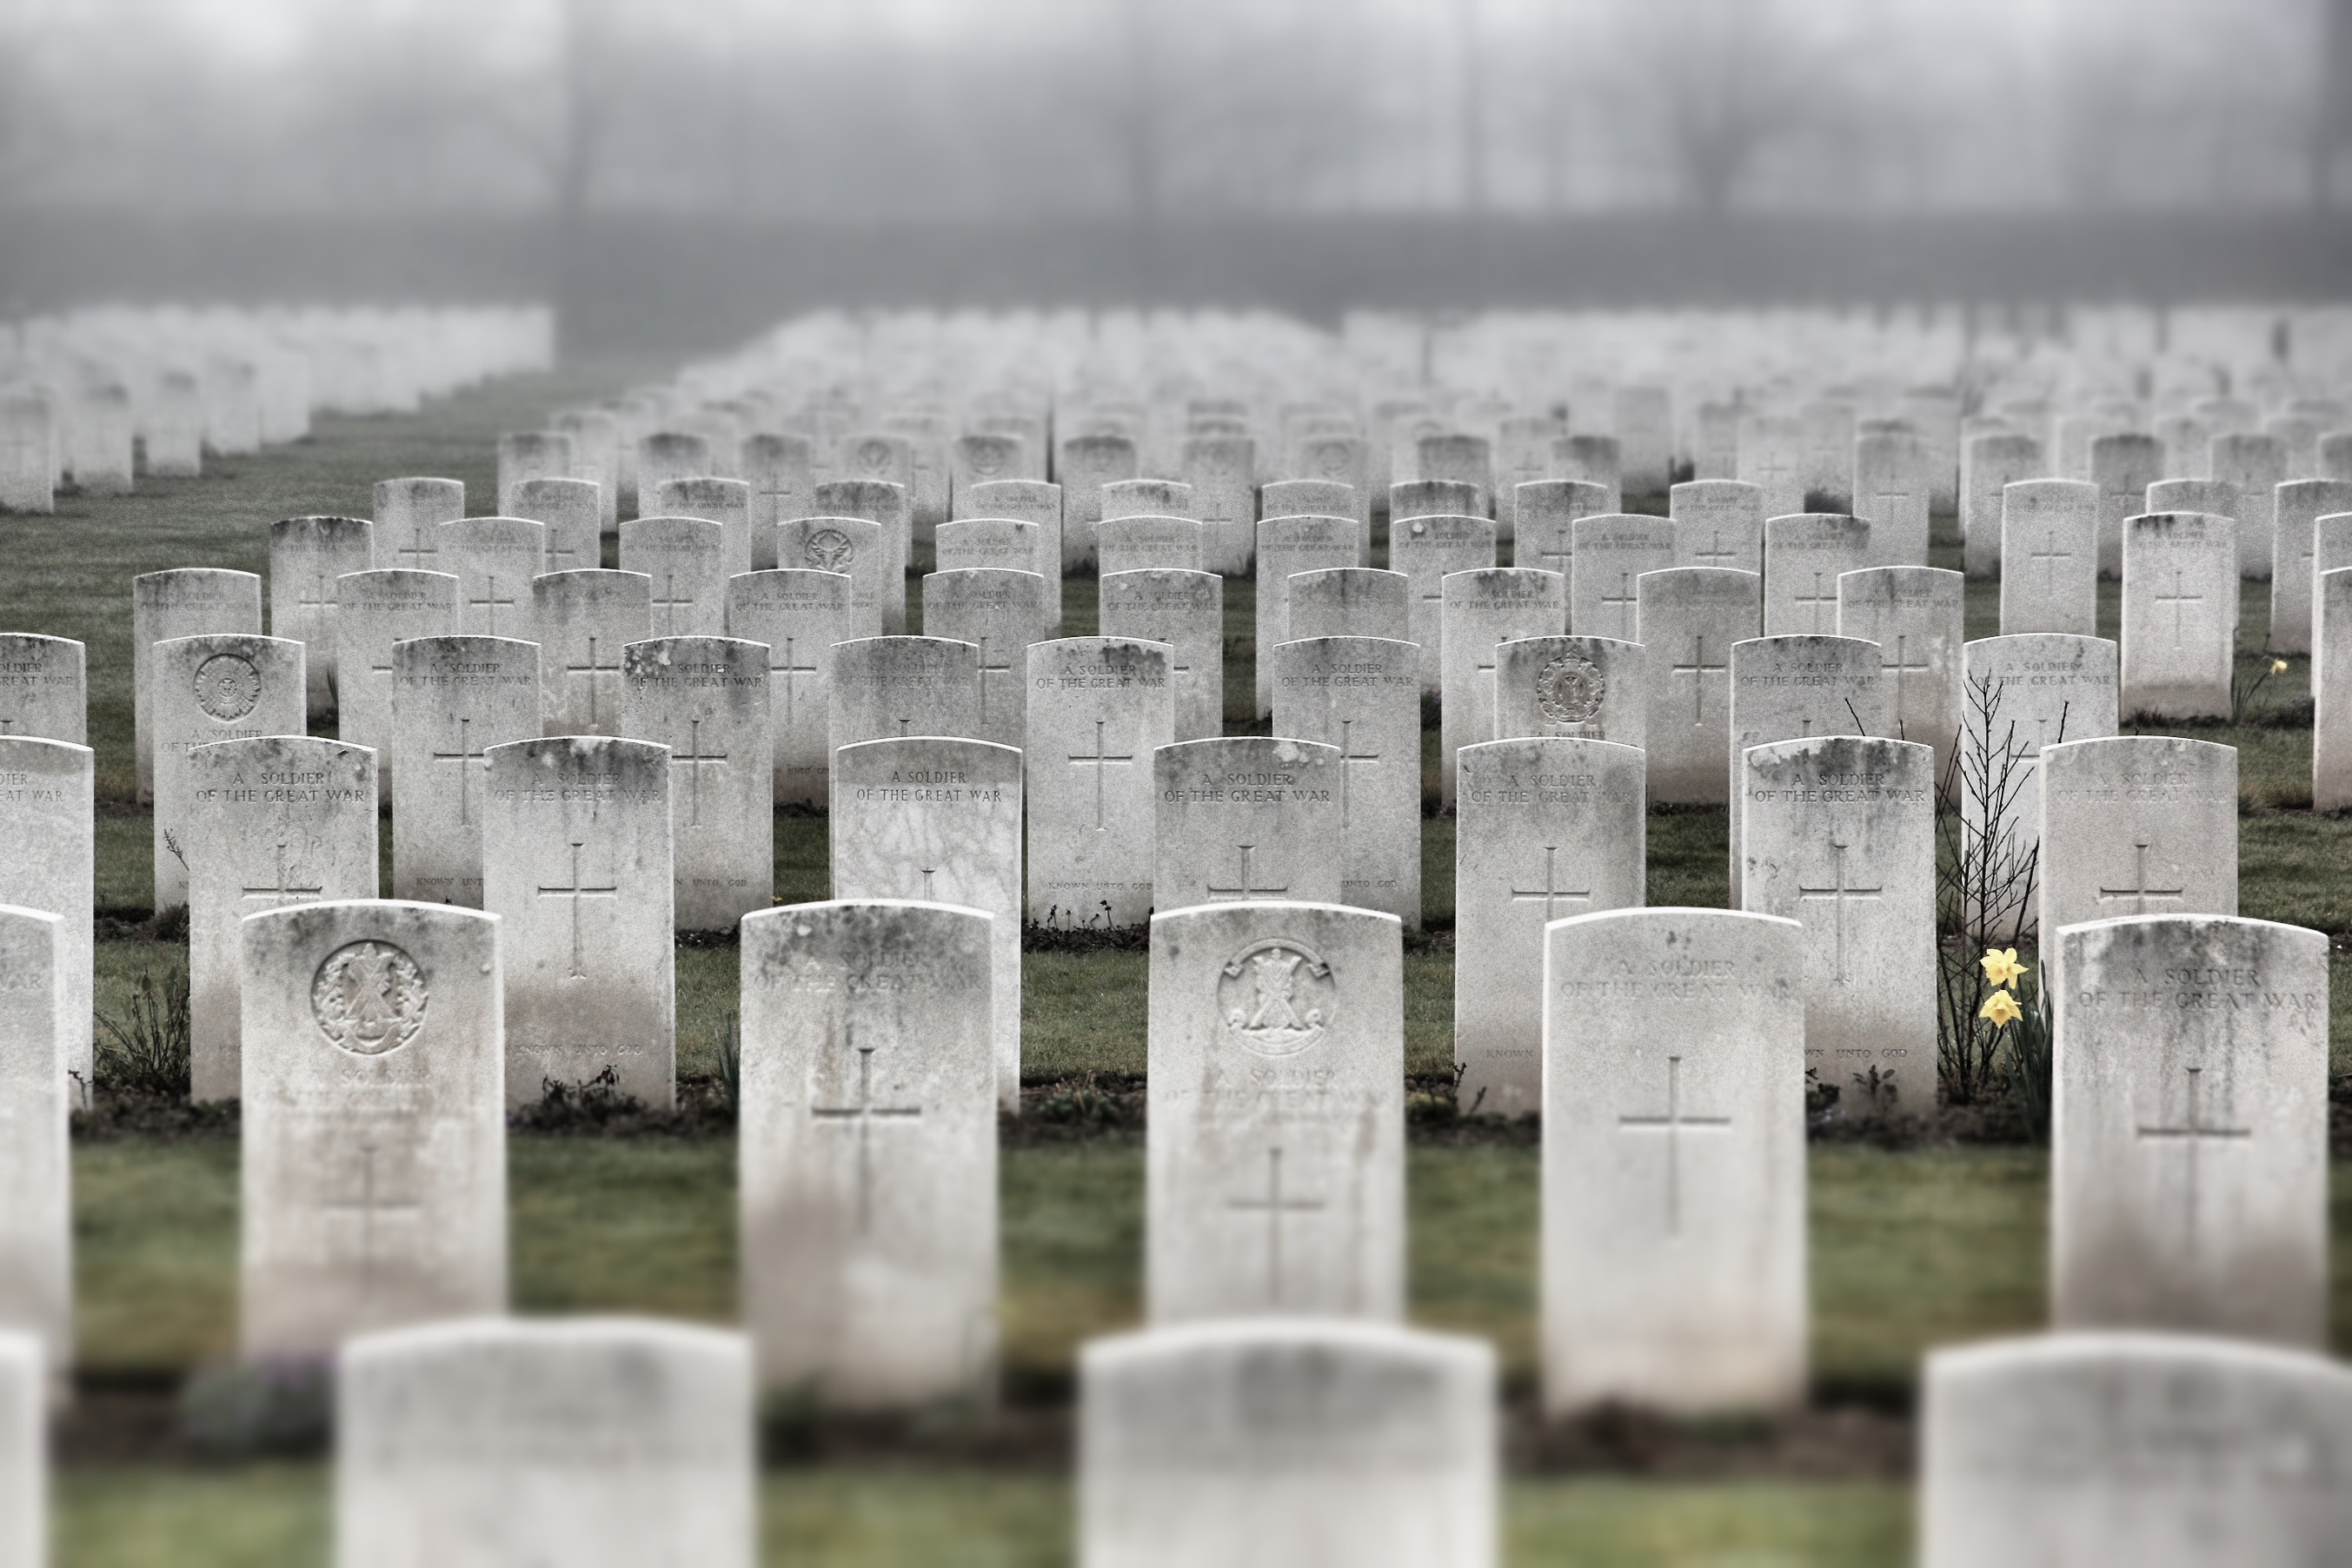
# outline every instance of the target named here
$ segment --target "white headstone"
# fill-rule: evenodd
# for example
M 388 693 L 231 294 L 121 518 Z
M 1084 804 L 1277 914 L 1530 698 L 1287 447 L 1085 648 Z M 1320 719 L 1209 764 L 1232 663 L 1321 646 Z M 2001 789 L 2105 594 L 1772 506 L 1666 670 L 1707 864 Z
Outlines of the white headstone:
M 1808 1334 L 1802 930 L 1792 921 L 1717 909 L 1624 910 L 1565 919 L 1545 930 L 1542 1101 L 1542 1356 L 1545 1410 L 1559 1414 L 1622 1402 L 1691 1414 L 1796 1405 L 1806 1394 Z
M 1966 580 L 1961 573 L 1916 565 L 1876 567 L 1839 576 L 1838 634 L 1879 644 L 1887 731 L 1894 738 L 1931 745 L 1936 752 L 1931 781 L 1939 792 L 1949 777 L 1964 710 L 1962 671 Z
M 1151 759 L 1157 748 L 1173 743 L 1175 702 L 1171 669 L 1174 650 L 1165 644 L 1108 637 L 1035 642 L 1026 651 L 1027 700 L 1024 745 L 1028 857 L 1027 920 L 1037 926 L 1109 930 L 1144 924 L 1152 904 L 1152 846 L 1133 827 L 1153 813 Z
M 1964 647 L 1961 748 L 1962 808 L 1974 832 L 1985 835 L 1987 845 L 2014 844 L 2016 859 L 2037 845 L 2041 813 L 2038 760 L 2043 747 L 2063 742 L 2113 736 L 2117 731 L 2117 645 L 2104 639 L 2059 634 L 2021 634 L 1971 641 Z M 2033 909 L 2020 909 L 2030 927 Z
M 1855 437 L 1853 510 L 1872 523 L 1873 566 L 1925 566 L 1928 561 L 1930 477 L 1931 459 L 1927 445 L 1918 435 L 1905 433 L 1871 433 Z
M 2121 577 L 2124 520 L 2146 510 L 2146 491 L 2168 473 L 2185 473 L 2187 469 L 2166 467 L 2165 446 L 2153 436 L 2137 432 L 2116 432 L 2096 437 L 2091 443 L 2089 481 L 2096 490 L 2096 572 L 2110 580 Z M 2020 630 L 2066 630 L 2092 636 L 2096 628 L 2088 625 L 2078 627 L 2026 627 Z M 2058 481 L 2043 479 L 2035 482 L 2046 487 Z M 2205 458 L 2200 446 L 2198 459 L 2200 468 Z
M 1389 557 L 1391 568 L 1406 576 L 1409 587 L 1407 639 L 1422 647 L 1422 680 L 1424 692 L 1438 693 L 1443 688 L 1443 580 L 1452 573 L 1492 568 L 1496 561 L 1495 524 L 1490 518 L 1435 515 L 1412 518 L 1391 525 Z
M 1165 643 L 1172 648 L 1171 673 L 1175 696 L 1175 738 L 1180 741 L 1204 739 L 1223 733 L 1224 708 L 1223 581 L 1216 574 L 1167 570 L 1110 574 L 1099 579 L 1099 622 L 1102 636 Z
M 2134 735 L 2069 741 L 2042 747 L 2039 766 L 2041 859 L 2038 866 L 2039 929 L 2047 932 L 2086 921 L 2147 914 L 2236 914 L 2238 910 L 2238 756 L 2235 747 L 2179 737 Z
M 1512 559 L 1515 565 L 1569 574 L 1573 557 L 1573 523 L 1583 517 L 1610 514 L 1614 510 L 1607 488 L 1583 480 L 1558 479 L 1525 482 L 1516 487 Z
M 2326 1560 L 2352 1532 L 2352 1500 L 2336 1458 L 2352 1441 L 2352 1373 L 2327 1357 L 2200 1336 L 2136 1333 L 2062 1333 L 1935 1351 L 1927 1357 L 1922 1404 L 1918 1547 L 1921 1568 L 2005 1568 L 2022 1563 L 2130 1563 L 2136 1568 L 2295 1568 Z
M 2061 633 L 2087 636 L 2096 632 L 2101 493 L 2093 482 L 2044 478 L 2010 483 L 2003 491 L 2000 625 L 2003 633 Z
M 240 1343 L 247 1356 L 320 1356 L 356 1331 L 506 1310 L 508 1256 L 500 958 L 498 918 L 474 910 L 402 902 L 346 901 L 261 911 L 244 921 Z
M 1884 734 L 1886 729 L 1885 685 L 1878 646 L 1853 637 L 1766 637 L 1733 645 L 1731 656 L 1727 785 L 1735 806 L 1729 820 L 1730 891 L 1735 903 L 1739 900 L 1743 865 L 1741 841 L 1744 813 L 1735 807 L 1742 795 L 1743 756 L 1750 746 L 1824 736 Z
M 1104 486 L 1136 478 L 1139 470 L 1136 443 L 1127 436 L 1108 433 L 1082 435 L 1062 441 L 1055 476 L 1062 487 L 1064 512 L 1063 559 L 1065 572 L 1096 563 L 1096 526 L 1104 514 Z
M 1160 910 L 1151 921 L 1145 1281 L 1148 1321 L 1159 1324 L 1244 1315 L 1402 1319 L 1404 1308 L 1403 1008 L 1402 926 L 1391 915 L 1286 899 Z
M 465 519 L 441 526 L 440 567 L 459 578 L 457 628 L 460 635 L 519 638 L 527 637 L 532 616 L 532 580 L 547 570 L 548 526 L 529 519 L 504 516 Z
M 1101 1568 L 1291 1568 L 1322 1562 L 1359 1568 L 1491 1568 L 1498 1554 L 1495 1352 L 1483 1342 L 1368 1322 L 1255 1319 L 1196 1324 L 1092 1341 L 1080 1352 L 1079 1561 Z
M 1765 525 L 1764 636 L 1832 636 L 1837 624 L 1839 575 L 1874 565 L 1871 525 L 1864 520 L 1843 514 L 1808 513 L 1769 518 Z
M 619 562 L 621 570 L 642 574 L 649 579 L 652 633 L 656 636 L 719 636 L 723 628 L 725 584 L 728 574 L 723 528 L 714 521 L 688 517 L 642 517 L 619 525 Z M 778 549 L 781 559 L 784 543 L 780 534 Z
M 1543 934 L 1553 920 L 1645 903 L 1643 758 L 1636 748 L 1597 740 L 1524 737 L 1465 746 L 1459 760 L 1454 889 L 1456 957 L 1454 1004 L 1457 1102 L 1465 1114 L 1532 1115 L 1541 1108 Z
M 1098 569 L 1105 574 L 1137 570 L 1204 570 L 1206 525 L 1187 518 L 1148 514 L 1131 514 L 1106 518 L 1097 527 Z
M 270 627 L 274 637 L 303 643 L 306 647 L 307 717 L 318 718 L 332 711 L 335 707 L 337 578 L 343 574 L 372 569 L 372 524 L 362 519 L 318 516 L 281 520 L 272 524 L 270 533 Z
M 864 569 L 875 581 L 885 635 L 901 635 L 907 627 L 905 584 L 916 544 L 908 488 L 878 479 L 821 481 L 815 488 L 815 521 L 801 526 L 804 520 L 779 527 L 776 564 L 849 572 L 859 576 L 859 567 L 844 559 L 830 564 L 810 557 L 806 542 L 817 542 L 827 556 L 838 555 L 839 545 L 826 532 L 855 532 L 842 528 L 839 519 L 863 520 L 877 524 L 879 554 L 866 559 Z M 802 552 L 797 560 L 788 553 L 788 531 Z
M 0 511 L 40 515 L 53 514 L 56 477 L 53 457 L 58 442 L 55 414 L 49 402 L 37 394 L 26 392 L 0 395 Z
M 835 644 L 878 635 L 878 606 L 856 603 L 854 580 L 841 573 L 781 568 L 730 577 L 726 594 L 728 635 L 767 646 L 772 735 L 773 741 L 772 791 L 775 803 L 815 806 L 826 805 L 829 786 L 829 710 Z
M 2275 655 L 2308 654 L 2313 651 L 2316 519 L 2352 511 L 2352 480 L 2309 479 L 2284 482 L 2276 489 L 2268 651 Z
M 1647 650 L 1641 644 L 1603 637 L 1539 637 L 1507 640 L 1498 645 L 1493 680 L 1493 727 L 1496 740 L 1565 737 L 1613 742 L 1639 749 L 1644 745 L 1649 705 Z
M 373 567 L 382 570 L 446 571 L 437 560 L 440 525 L 465 517 L 466 498 L 463 481 L 450 479 L 417 477 L 381 480 L 373 486 Z
M 2331 812 L 2352 806 L 2352 568 L 2321 573 L 2315 579 L 2315 614 L 2318 635 L 2311 667 L 2315 702 L 2313 795 L 2314 811 Z
M 625 647 L 620 697 L 622 733 L 668 746 L 672 763 L 671 805 L 676 925 L 680 931 L 730 931 L 743 913 L 770 907 L 773 899 L 772 736 L 770 722 L 769 656 L 766 645 L 727 637 L 659 637 Z
M 486 1319 L 361 1337 L 344 1348 L 336 1366 L 336 1568 L 409 1568 L 413 1564 L 558 1563 L 572 1568 L 627 1568 L 659 1563 L 749 1568 L 756 1561 L 757 1506 L 751 1353 L 740 1333 L 659 1321 L 594 1317 L 541 1321 Z
M 1269 650 L 1275 687 L 1273 719 L 1276 733 L 1333 747 L 1338 752 L 1340 903 L 1391 913 L 1415 931 L 1422 925 L 1422 733 L 1417 649 L 1409 643 L 1367 637 L 1329 637 L 1277 644 Z
M 1738 839 L 1744 861 L 1737 883 L 1745 910 L 1798 921 L 1804 927 L 1805 1062 L 1822 1086 L 1838 1090 L 1837 1114 L 1847 1120 L 1897 1109 L 1932 1114 L 1937 1089 L 1937 913 L 1934 752 L 1924 744 L 1883 739 L 1835 736 L 1755 746 L 1744 754 Z
M 1296 574 L 1356 567 L 1364 556 L 1364 530 L 1348 515 L 1273 514 L 1257 524 L 1255 605 L 1255 713 L 1262 719 L 1273 711 L 1271 648 L 1287 639 L 1290 578 Z
M 1185 441 L 1181 450 L 1181 465 L 1193 499 L 1190 514 L 1200 520 L 1202 532 L 1203 568 L 1233 577 L 1250 574 L 1256 524 L 1255 446 L 1247 436 L 1205 436 Z
M 0 1141 L 0 1348 L 22 1334 L 39 1343 L 38 1364 L 61 1386 L 74 1361 L 72 1216 L 68 1114 L 80 1100 L 68 1074 L 73 986 L 65 921 L 51 911 L 0 902 L 0 1123 L 7 1131 Z M 16 1401 L 38 1398 L 40 1384 L 26 1377 L 25 1387 L 10 1387 L 17 1368 L 0 1359 L 0 1565 L 39 1568 L 39 1555 L 16 1556 L 6 1508 L 16 1501 L 11 1470 L 30 1457 L 12 1452 L 17 1438 Z M 80 1004 L 87 1016 L 87 977 Z
M 1763 566 L 1764 492 L 1759 486 L 1731 479 L 1689 480 L 1671 487 L 1669 513 L 1675 525 L 1676 565 L 1742 571 L 1762 575 Z
M 1444 479 L 1422 479 L 1395 483 L 1389 488 L 1391 538 L 1396 537 L 1396 525 L 1415 518 L 1431 516 L 1483 515 L 1472 510 L 1477 505 L 1477 487 L 1463 481 Z
M 1139 478 L 1109 482 L 1101 487 L 1099 521 L 1131 516 L 1192 516 L 1194 498 L 1190 485 L 1171 479 Z
M 520 516 L 515 510 L 516 493 L 523 483 L 533 479 L 571 475 L 574 472 L 572 437 L 559 431 L 508 432 L 498 437 L 496 491 L 499 516 Z
M 976 910 L 917 901 L 876 900 L 794 905 L 746 917 L 740 963 L 744 1043 L 740 1142 L 744 1315 L 757 1349 L 760 1384 L 854 1409 L 919 1408 L 957 1399 L 988 1402 L 993 1395 L 998 1289 L 997 1065 L 992 1044 L 992 921 Z
M 2266 579 L 2271 574 L 2277 489 L 2287 479 L 2285 448 L 2278 437 L 2248 432 L 2216 436 L 2210 447 L 2212 479 L 2231 485 L 2238 494 L 2239 507 L 2232 514 L 2239 521 L 2238 565 L 2243 579 Z
M 2058 1328 L 2165 1328 L 2322 1348 L 2326 1342 L 2329 1301 L 2327 1121 L 2329 980 L 2326 936 L 2305 928 L 2212 915 L 2147 915 L 2070 926 L 2054 933 L 2054 1079 L 2052 1107 L 2052 1323 Z
M 1063 487 L 1036 479 L 1003 479 L 975 484 L 957 497 L 961 518 L 1008 520 L 1035 524 L 1041 531 L 1043 556 L 1035 571 L 1057 582 L 1066 569 L 1063 552 Z
M 1339 904 L 1342 878 L 1341 805 L 1339 748 L 1286 738 L 1221 737 L 1168 745 L 1152 754 L 1155 809 L 1153 908 L 1161 912 L 1208 903 L 1257 899 Z
M 1569 620 L 1568 584 L 1556 574 L 1533 568 L 1488 568 L 1448 574 L 1442 582 L 1442 678 L 1440 768 L 1441 804 L 1451 806 L 1454 791 L 1454 756 L 1460 747 L 1495 739 L 1496 647 L 1509 640 L 1564 634 Z
M 0 632 L 0 735 L 22 735 L 86 744 L 88 707 L 85 645 L 79 641 L 37 634 Z
M 599 485 L 593 480 L 558 477 L 523 480 L 511 497 L 512 517 L 541 522 L 545 527 L 541 568 L 550 574 L 598 569 L 602 563 L 602 506 Z
M 488 748 L 541 736 L 539 647 L 519 639 L 462 636 L 411 639 L 393 648 L 393 853 L 394 897 L 481 909 L 484 806 Z
M 1018 748 L 1025 735 L 1025 649 L 1052 635 L 1053 603 L 1059 584 L 1031 572 L 987 568 L 930 573 L 922 580 L 925 635 L 971 643 L 978 649 L 979 703 L 977 738 Z
M 262 580 L 254 574 L 209 568 L 184 568 L 140 574 L 132 582 L 135 787 L 140 804 L 152 801 L 154 736 L 151 710 L 151 675 L 155 644 L 176 637 L 216 634 L 260 635 L 262 624 Z
M 657 430 L 642 436 L 637 442 L 635 465 L 636 510 L 641 517 L 659 515 L 656 500 L 661 485 L 672 479 L 719 473 L 710 440 L 702 436 L 677 430 Z
M 2238 525 L 2232 519 L 2206 513 L 2157 512 L 2128 519 L 2126 525 L 2122 621 L 2121 710 L 2168 719 L 2230 717 L 2239 601 Z
M 1580 519 L 1571 525 L 1573 563 L 1569 589 L 1567 627 L 1579 635 L 1635 640 L 1637 615 L 1636 582 L 1645 573 L 1678 566 L 1677 535 L 1681 525 L 1669 520 L 1625 514 L 1601 514 Z
M 1718 805 L 1729 799 L 1730 648 L 1760 634 L 1762 580 L 1752 573 L 1722 568 L 1685 567 L 1646 574 L 1637 582 L 1639 639 L 1645 650 L 1646 711 L 1643 742 L 1647 757 L 1649 798 L 1660 804 Z
M 1363 636 L 1411 641 L 1412 585 L 1405 574 L 1355 566 L 1295 573 L 1287 583 L 1285 640 L 1302 640 L 1318 637 Z
M 1805 510 L 1806 479 L 1804 465 L 1805 429 L 1801 421 L 1792 416 L 1759 415 L 1743 416 L 1739 422 L 1738 442 L 1738 479 L 1760 488 L 1766 517 L 1800 514 Z
M 774 551 L 778 569 L 824 572 L 849 576 L 853 584 L 853 603 L 859 624 L 874 628 L 863 635 L 882 636 L 888 625 L 887 609 L 894 603 L 900 606 L 903 626 L 904 575 L 894 578 L 882 525 L 863 519 L 818 517 L 790 520 L 776 530 Z
M 616 1090 L 660 1109 L 675 1103 L 673 769 L 669 751 L 655 742 L 598 735 L 522 740 L 490 749 L 483 836 L 483 907 L 499 917 L 504 965 L 504 1097 L 509 1107 L 537 1104 L 549 1083 L 577 1087 L 612 1069 Z
M 964 906 L 991 915 L 993 1083 L 1000 1106 L 1018 1110 L 1021 1064 L 1022 800 L 1022 754 L 1018 749 L 981 741 L 919 736 L 845 745 L 836 754 L 836 778 L 829 814 L 832 891 L 836 900 L 911 900 Z
M 1622 450 L 1613 437 L 1593 434 L 1574 434 L 1556 439 L 1552 445 L 1552 477 L 1601 485 L 1608 493 L 1607 512 L 1622 511 Z
M 278 736 L 218 742 L 194 748 L 186 759 L 189 887 L 188 966 L 192 1053 L 192 1099 L 200 1101 L 236 1100 L 242 1094 L 240 921 L 248 914 L 303 903 L 378 897 L 378 795 L 375 754 L 366 747 L 302 736 Z
M 533 579 L 528 634 L 538 643 L 541 689 L 541 731 L 550 735 L 608 735 L 619 733 L 622 650 L 626 644 L 651 637 L 651 582 L 643 573 L 587 569 L 548 573 Z
M 95 888 L 94 752 L 68 742 L 0 734 L 0 840 L 9 850 L 0 857 L 0 903 L 58 916 L 55 959 L 59 988 L 58 1025 L 63 1089 L 76 1107 L 88 1104 L 93 1079 L 93 912 Z
M 811 513 L 814 506 L 814 467 L 813 444 L 806 436 L 762 433 L 747 437 L 742 447 L 746 483 L 750 487 L 749 508 L 754 570 L 766 570 L 778 564 L 773 556 L 776 524 Z
M 393 725 L 392 648 L 398 641 L 456 634 L 459 581 L 450 573 L 398 568 L 348 574 L 338 579 L 338 639 L 341 662 L 337 732 L 340 739 L 376 752 L 376 784 L 389 799 Z
M 1993 432 L 1976 437 L 1964 445 L 1959 484 L 1959 521 L 1963 535 L 1964 568 L 1968 576 L 1998 576 L 2002 566 L 2001 514 L 2003 490 L 2009 483 L 2050 476 L 2042 443 L 2029 436 L 2010 432 Z
M 750 484 L 744 480 L 693 475 L 666 481 L 656 493 L 654 510 L 657 515 L 702 518 L 721 526 L 727 575 L 753 570 L 755 551 L 752 534 Z
M 219 741 L 304 733 L 304 645 L 281 638 L 220 634 L 178 637 L 158 642 L 151 651 L 148 680 L 153 742 L 153 821 L 154 907 L 159 913 L 187 902 L 187 868 L 183 837 L 191 830 L 184 815 L 189 795 L 186 754 L 195 746 Z

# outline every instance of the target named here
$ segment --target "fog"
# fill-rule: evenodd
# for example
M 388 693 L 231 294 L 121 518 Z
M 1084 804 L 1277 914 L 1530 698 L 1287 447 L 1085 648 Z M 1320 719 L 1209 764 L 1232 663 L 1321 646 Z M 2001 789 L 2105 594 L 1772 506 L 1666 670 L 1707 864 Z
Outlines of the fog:
M 1665 208 L 1869 211 L 2304 206 L 2328 195 L 2328 147 L 2347 131 L 2345 0 L 7 0 L 0 8 L 0 192 L 16 204 L 294 211 L 595 208 L 858 220 L 1207 211 L 1544 213 Z

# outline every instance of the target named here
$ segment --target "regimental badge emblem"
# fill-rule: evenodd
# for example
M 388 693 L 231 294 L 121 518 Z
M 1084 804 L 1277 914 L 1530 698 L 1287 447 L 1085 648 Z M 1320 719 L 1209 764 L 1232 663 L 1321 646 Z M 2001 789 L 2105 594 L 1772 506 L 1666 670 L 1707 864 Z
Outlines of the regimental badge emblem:
M 866 475 L 875 478 L 887 478 L 892 465 L 893 451 L 888 442 L 872 440 L 861 444 L 857 449 L 857 462 Z
M 1600 713 L 1606 693 L 1605 677 L 1585 655 L 1572 650 L 1561 654 L 1545 665 L 1536 677 L 1536 694 L 1539 709 L 1549 721 L 1560 724 L 1582 724 Z
M 1336 983 L 1329 965 L 1308 946 L 1289 938 L 1268 938 L 1249 943 L 1235 952 L 1220 970 L 1217 983 L 1219 1016 L 1242 1047 L 1265 1057 L 1287 1057 L 1311 1047 L 1324 1037 L 1336 1014 Z
M 429 999 L 425 978 L 415 960 L 395 944 L 365 939 L 339 948 L 321 963 L 314 977 L 311 997 L 314 1016 L 328 1039 L 341 1049 L 361 1056 L 381 1056 L 411 1042 L 422 1028 Z
M 1003 447 L 995 441 L 974 442 L 968 449 L 968 467 L 976 478 L 985 480 L 996 478 L 1003 469 L 1007 454 Z
M 803 552 L 804 563 L 811 568 L 832 572 L 844 572 L 856 561 L 856 545 L 845 531 L 832 528 L 824 528 L 809 534 L 803 543 Z
M 257 705 L 263 687 L 260 674 L 253 662 L 240 655 L 224 653 L 212 656 L 197 668 L 194 679 L 194 693 L 202 710 L 215 720 L 228 723 L 247 716 Z

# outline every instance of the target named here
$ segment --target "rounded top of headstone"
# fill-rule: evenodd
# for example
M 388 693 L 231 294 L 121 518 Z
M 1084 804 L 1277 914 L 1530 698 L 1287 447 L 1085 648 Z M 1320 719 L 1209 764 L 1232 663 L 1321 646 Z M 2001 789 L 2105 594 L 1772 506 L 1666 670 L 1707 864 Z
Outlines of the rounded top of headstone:
M 369 520 L 344 516 L 320 514 L 282 519 L 271 523 L 271 537 L 273 544 L 309 535 L 322 542 L 354 542 L 372 537 L 373 523 Z

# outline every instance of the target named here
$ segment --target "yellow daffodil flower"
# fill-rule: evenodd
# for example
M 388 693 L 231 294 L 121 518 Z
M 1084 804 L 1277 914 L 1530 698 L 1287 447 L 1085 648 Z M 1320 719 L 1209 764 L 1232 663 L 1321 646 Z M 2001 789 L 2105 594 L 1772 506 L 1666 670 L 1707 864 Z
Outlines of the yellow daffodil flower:
M 2024 1015 L 2011 992 L 2004 989 L 1995 991 L 1979 1010 L 1979 1016 L 1988 1019 L 1997 1027 L 2004 1026 L 2018 1020 Z
M 2009 986 L 2029 972 L 2028 968 L 2018 962 L 2017 950 L 2013 947 L 2006 950 L 1988 949 L 1980 962 L 1988 984 L 1998 986 Z
M 2289 668 L 2286 660 L 2274 658 L 2270 665 L 2270 673 L 2274 675 L 2285 673 Z

